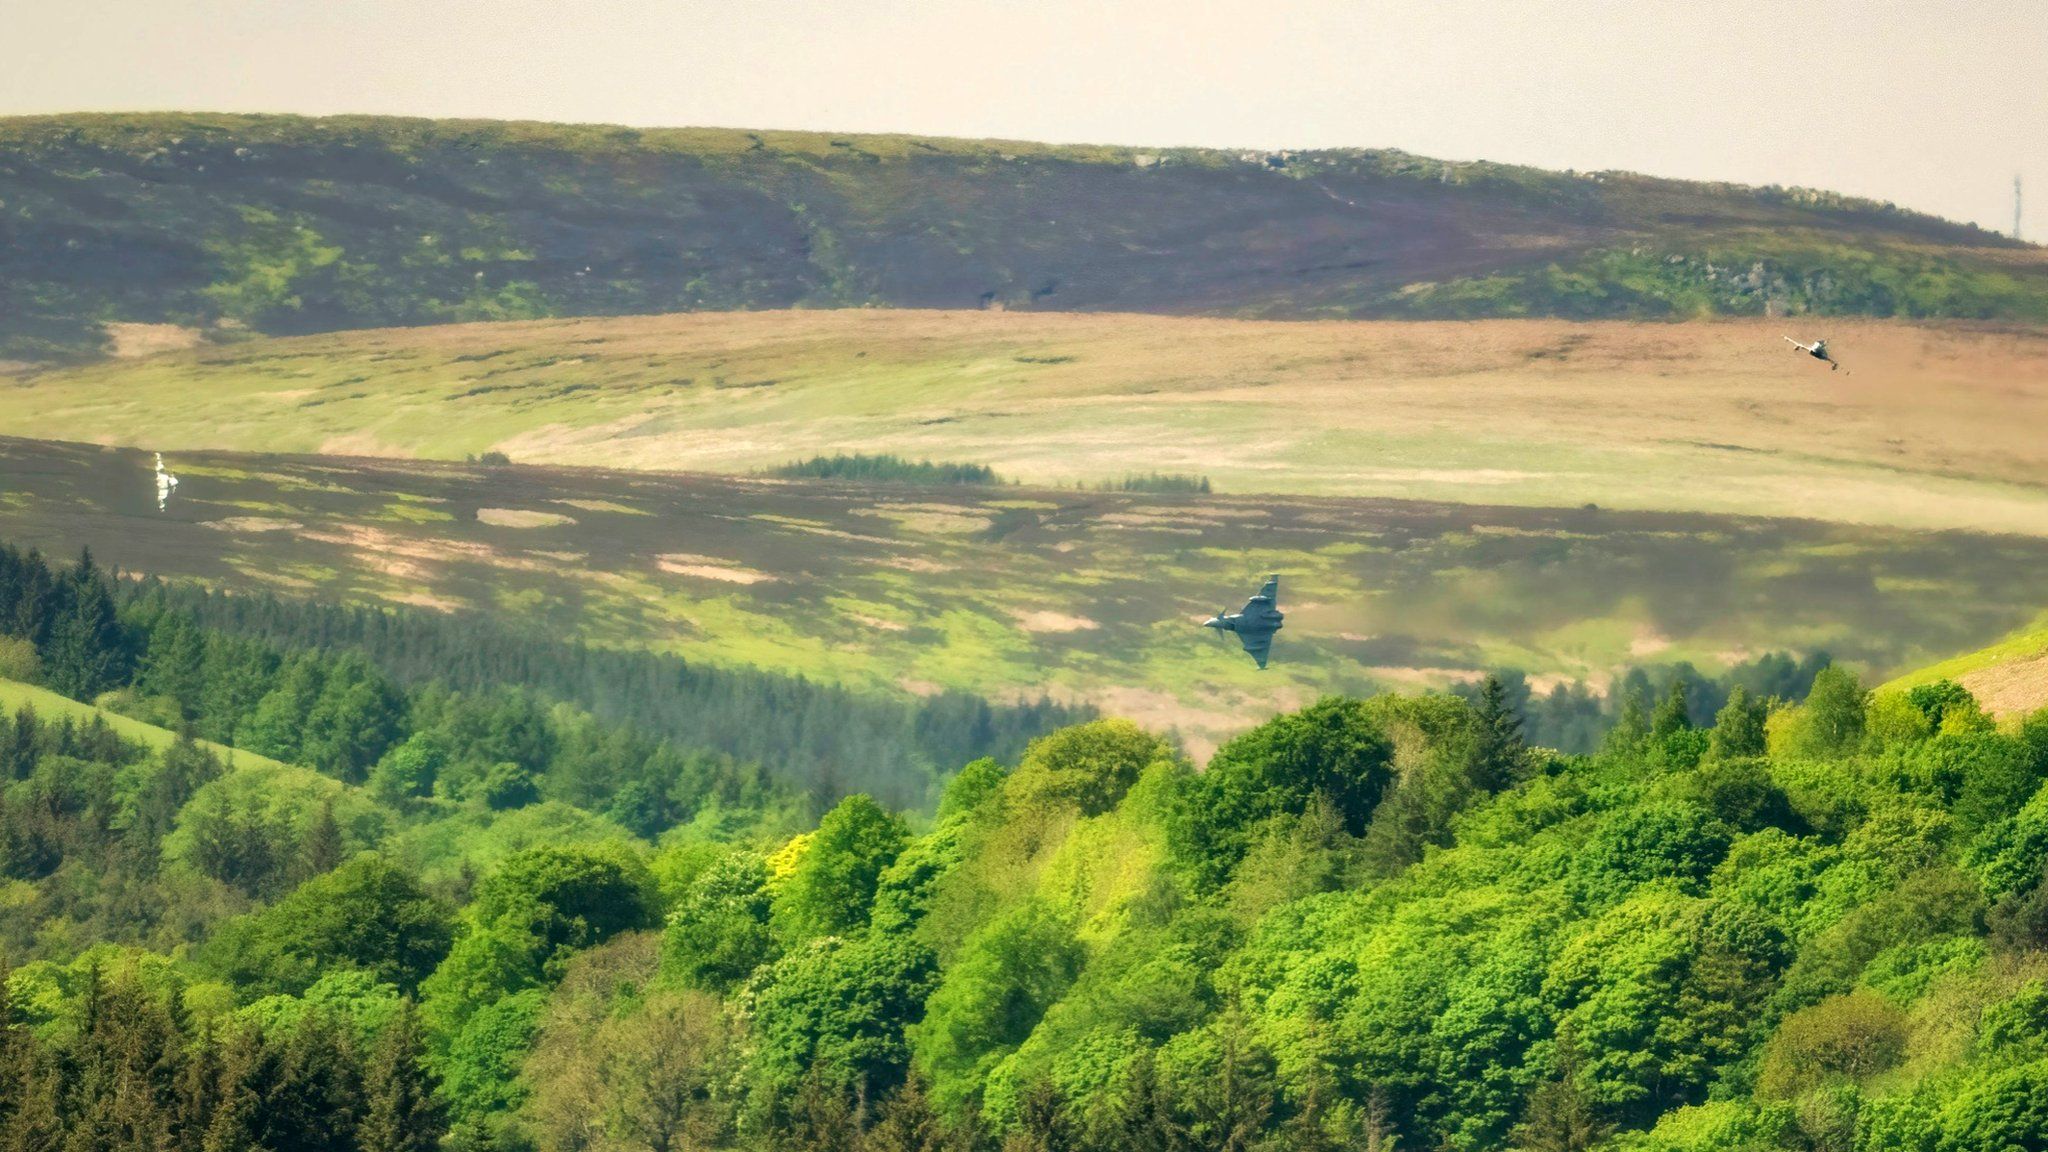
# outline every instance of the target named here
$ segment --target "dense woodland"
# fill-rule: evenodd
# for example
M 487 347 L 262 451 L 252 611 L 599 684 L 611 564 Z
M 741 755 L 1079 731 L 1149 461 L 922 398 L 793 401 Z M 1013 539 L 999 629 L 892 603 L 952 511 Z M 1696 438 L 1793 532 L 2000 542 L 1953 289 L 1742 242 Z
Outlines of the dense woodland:
M 1529 745 L 1508 684 L 1457 695 L 1330 698 L 1243 734 L 1197 773 L 1169 743 L 1116 719 L 1075 724 L 953 773 L 934 811 L 903 813 L 856 792 L 813 819 L 806 796 L 741 760 L 682 748 L 521 688 L 402 682 L 360 649 L 285 626 L 217 628 L 159 589 L 121 599 L 88 560 L 60 571 L 10 551 L 0 572 L 0 673 L 159 718 L 247 749 L 233 765 L 187 738 L 140 748 L 99 723 L 17 713 L 0 724 L 0 1150 L 243 1150 L 1088 1150 L 1980 1150 L 2048 1147 L 2048 713 L 1997 725 L 1954 683 L 1873 695 L 1843 668 L 1818 668 L 1803 704 L 1676 675 L 1655 699 L 1635 684 L 1593 753 L 1565 755 Z M 1708 724 L 1694 710 L 1709 688 L 1723 693 Z
M 828 805 L 851 791 L 866 791 L 894 805 L 929 807 L 944 773 L 984 754 L 1011 759 L 1035 736 L 1093 715 L 1088 709 L 1041 701 L 998 706 L 970 693 L 951 691 L 907 702 L 748 669 L 719 669 L 660 654 L 590 647 L 505 628 L 485 614 L 336 606 L 245 593 L 225 595 L 196 586 L 145 580 L 114 585 L 123 616 L 139 629 L 143 648 L 160 642 L 182 651 L 188 622 L 205 635 L 250 640 L 269 652 L 357 653 L 400 685 L 489 695 L 516 687 L 545 700 L 568 702 L 600 720 L 767 767 L 773 778 Z M 206 724 L 188 701 L 161 721 L 175 729 L 179 715 L 201 719 L 200 735 L 228 742 L 232 728 Z M 141 696 L 161 698 L 162 692 L 148 680 L 138 686 Z

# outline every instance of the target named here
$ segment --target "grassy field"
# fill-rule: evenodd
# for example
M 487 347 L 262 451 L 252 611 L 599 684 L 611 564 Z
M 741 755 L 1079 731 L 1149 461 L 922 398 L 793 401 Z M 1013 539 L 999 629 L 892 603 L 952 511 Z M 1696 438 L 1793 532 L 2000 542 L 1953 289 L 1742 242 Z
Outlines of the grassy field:
M 0 537 L 63 554 L 88 543 L 110 563 L 225 586 L 498 613 L 540 630 L 895 693 L 958 687 L 1000 697 L 1050 692 L 1183 732 L 1198 749 L 1253 720 L 1328 692 L 1445 683 L 1487 668 L 1514 665 L 1546 679 L 1605 676 L 1627 665 L 1685 659 L 1710 669 L 1771 649 L 1826 650 L 1884 676 L 1990 642 L 2036 616 L 2048 539 L 1689 514 L 1537 509 L 1339 498 L 1163 495 L 1025 488 L 945 489 L 516 466 L 189 453 L 173 461 L 185 480 L 168 513 L 156 512 L 144 452 L 0 439 Z M 1267 673 L 1197 622 L 1219 608 L 1236 608 L 1266 571 L 1281 572 L 1287 623 Z
M 176 735 L 169 730 L 76 701 L 39 687 L 11 680 L 0 679 L 0 709 L 10 714 L 24 706 L 31 707 L 41 719 L 48 721 L 68 717 L 78 722 L 85 722 L 97 715 L 123 738 L 149 748 L 162 748 L 176 741 Z M 279 767 L 278 762 L 249 752 L 234 749 L 209 741 L 199 740 L 200 744 L 234 765 Z
M 1685 511 L 1802 517 L 1858 524 L 2048 534 L 2048 330 L 1849 322 L 1730 321 L 1679 325 L 1540 321 L 1291 323 L 1161 317 L 842 310 L 675 316 L 392 329 L 197 348 L 68 370 L 0 377 L 0 426 L 15 434 L 156 448 L 339 453 L 452 459 L 496 449 L 521 462 L 749 473 L 817 454 L 861 451 L 984 465 L 1031 485 L 1092 484 L 1150 470 L 1208 475 L 1220 492 L 1387 497 L 1508 505 Z M 1782 332 L 1828 334 L 1848 370 L 1832 373 L 1782 343 Z
M 1953 679 L 1967 687 L 1990 712 L 2003 716 L 2022 715 L 2048 706 L 2048 613 L 2031 624 L 1990 646 L 1906 673 L 1883 686 L 1888 689 L 1903 690 L 1941 679 Z

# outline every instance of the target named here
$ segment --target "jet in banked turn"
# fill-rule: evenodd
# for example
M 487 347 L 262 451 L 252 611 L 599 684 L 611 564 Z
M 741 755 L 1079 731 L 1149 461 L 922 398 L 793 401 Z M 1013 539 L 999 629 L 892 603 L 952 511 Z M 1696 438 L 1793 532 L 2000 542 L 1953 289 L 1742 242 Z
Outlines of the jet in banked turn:
M 1271 575 L 1257 593 L 1248 600 L 1241 612 L 1234 614 L 1219 614 L 1205 622 L 1205 627 L 1237 633 L 1245 651 L 1251 655 L 1261 669 L 1266 668 L 1274 634 L 1283 626 L 1284 615 L 1277 608 L 1278 575 Z
M 1798 350 L 1816 359 L 1829 364 L 1831 371 L 1838 370 L 1842 366 L 1830 355 L 1826 339 L 1817 339 L 1809 343 L 1796 340 L 1788 335 L 1783 338 Z

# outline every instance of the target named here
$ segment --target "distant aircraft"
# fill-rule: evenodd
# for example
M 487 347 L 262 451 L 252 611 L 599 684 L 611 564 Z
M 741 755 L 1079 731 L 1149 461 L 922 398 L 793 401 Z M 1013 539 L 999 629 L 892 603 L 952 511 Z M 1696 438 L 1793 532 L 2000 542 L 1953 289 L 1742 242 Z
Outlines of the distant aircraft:
M 1241 612 L 1236 614 L 1219 614 L 1205 622 L 1205 627 L 1237 633 L 1245 652 L 1252 656 L 1260 669 L 1267 666 L 1273 636 L 1283 625 L 1283 614 L 1277 608 L 1278 575 L 1270 575 L 1257 594 L 1248 600 Z
M 1829 363 L 1832 371 L 1840 368 L 1839 362 L 1833 360 L 1828 351 L 1826 339 L 1818 339 L 1810 344 L 1804 343 L 1787 335 L 1783 338 L 1796 348 L 1817 359 Z
M 176 476 L 165 469 L 161 453 L 155 453 L 155 483 L 158 509 L 164 511 L 179 482 Z

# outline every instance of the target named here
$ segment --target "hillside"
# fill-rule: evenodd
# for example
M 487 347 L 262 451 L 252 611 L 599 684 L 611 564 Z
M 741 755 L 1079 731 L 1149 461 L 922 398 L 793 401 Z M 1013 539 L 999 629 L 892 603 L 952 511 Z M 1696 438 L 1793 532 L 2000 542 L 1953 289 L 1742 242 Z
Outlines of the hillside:
M 498 449 L 520 462 L 752 473 L 817 453 L 877 451 L 993 467 L 1002 478 L 1036 484 L 1097 484 L 1155 470 L 1206 475 L 1220 491 L 1412 498 L 1477 503 L 1776 515 L 1897 526 L 2048 535 L 2048 338 L 2039 329 L 1838 320 L 1825 325 L 1849 371 L 1832 373 L 1786 347 L 1778 320 L 1682 325 L 1546 321 L 1293 323 L 1116 315 L 836 310 L 460 325 L 263 340 L 20 375 L 0 390 L 0 426 L 15 434 L 156 448 L 362 454 L 451 459 Z
M 1886 690 L 1906 690 L 1945 679 L 1955 680 L 1975 695 L 1988 713 L 2004 717 L 2025 715 L 2048 706 L 2048 616 L 1992 645 L 1906 674 L 1885 685 Z
M 2048 253 L 1980 230 L 1826 193 L 1445 162 L 1377 150 L 1252 154 L 887 137 L 388 119 L 159 114 L 34 117 L 0 121 L 0 359 L 87 358 L 107 346 L 107 323 L 286 333 L 475 320 L 705 310 L 854 306 L 1054 308 L 1278 317 L 1663 316 L 1788 312 L 2048 319 Z
M 1718 671 L 1776 650 L 1824 651 L 1885 675 L 1999 638 L 2038 614 L 2048 538 L 1897 530 L 1767 518 L 1495 507 L 1375 500 L 864 484 L 327 457 L 178 454 L 179 497 L 158 513 L 143 452 L 0 438 L 0 537 L 66 557 L 84 545 L 124 569 L 288 596 L 496 615 L 511 625 L 610 646 L 677 653 L 700 665 L 759 669 L 898 696 L 953 688 L 1010 700 L 1049 692 L 1184 734 L 1195 750 L 1328 691 L 1449 684 L 1502 666 L 1526 670 L 1539 693 L 1579 677 L 1599 687 L 1631 666 L 1685 661 Z M 1220 607 L 1235 608 L 1267 571 L 1283 572 L 1287 625 L 1266 673 L 1197 623 Z
M 0 710 L 10 715 L 24 708 L 30 709 L 45 722 L 67 720 L 83 724 L 97 717 L 122 739 L 147 749 L 160 750 L 173 744 L 178 736 L 172 731 L 65 697 L 44 688 L 0 678 Z M 229 764 L 244 767 L 278 767 L 278 761 L 249 752 L 236 750 L 207 740 L 198 740 L 199 744 Z

